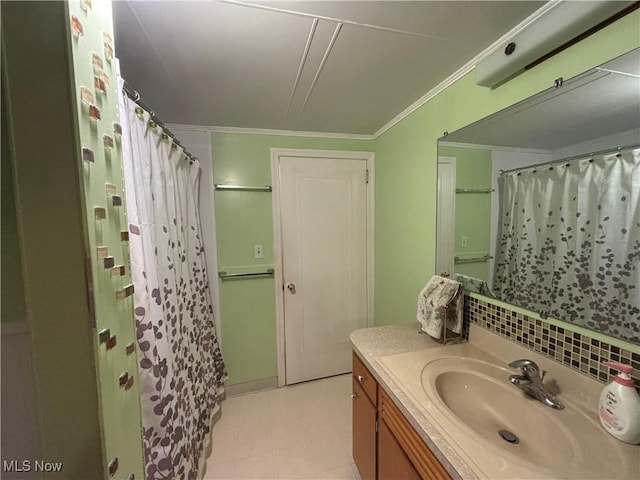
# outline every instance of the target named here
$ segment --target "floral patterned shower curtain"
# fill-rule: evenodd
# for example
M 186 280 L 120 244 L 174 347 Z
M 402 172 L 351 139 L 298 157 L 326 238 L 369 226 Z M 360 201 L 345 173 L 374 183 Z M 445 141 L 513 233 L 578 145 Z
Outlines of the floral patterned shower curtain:
M 199 164 L 185 156 L 181 147 L 173 148 L 171 140 L 163 136 L 162 129 L 150 123 L 150 115 L 122 94 L 120 101 L 120 117 L 123 129 L 122 142 L 132 276 L 135 288 L 134 298 L 138 351 L 144 452 L 147 479 L 193 479 L 201 477 L 210 435 L 211 419 L 218 408 L 226 373 L 217 340 L 202 241 L 198 209 Z
M 500 180 L 501 207 L 494 284 L 494 290 L 498 298 L 550 317 L 565 320 L 640 344 L 640 148 L 560 164 L 535 167 L 506 174 Z

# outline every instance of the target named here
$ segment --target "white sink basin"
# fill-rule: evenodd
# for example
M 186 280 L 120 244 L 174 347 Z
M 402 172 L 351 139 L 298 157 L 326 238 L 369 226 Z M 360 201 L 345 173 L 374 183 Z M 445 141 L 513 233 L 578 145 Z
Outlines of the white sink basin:
M 640 471 L 640 449 L 617 441 L 601 428 L 594 411 L 585 411 L 563 395 L 557 396 L 565 405 L 564 410 L 555 410 L 527 396 L 507 379 L 515 371 L 505 368 L 501 362 L 467 343 L 463 345 L 436 348 L 379 358 L 378 362 L 408 396 L 412 404 L 450 445 L 470 464 L 490 478 L 622 478 L 637 479 Z M 500 435 L 499 431 L 506 431 L 518 438 L 516 443 L 511 443 Z
M 506 381 L 509 375 L 513 372 L 490 363 L 470 358 L 452 357 L 435 360 L 424 366 L 421 378 L 425 393 L 450 411 L 462 423 L 496 447 L 515 454 L 535 464 L 553 468 L 567 462 L 568 459 L 577 459 L 580 455 L 579 445 L 576 439 L 562 422 L 563 414 L 542 405 L 535 405 L 536 400 L 526 397 L 518 388 Z M 509 432 L 517 438 L 516 443 L 511 443 L 500 435 L 501 430 Z

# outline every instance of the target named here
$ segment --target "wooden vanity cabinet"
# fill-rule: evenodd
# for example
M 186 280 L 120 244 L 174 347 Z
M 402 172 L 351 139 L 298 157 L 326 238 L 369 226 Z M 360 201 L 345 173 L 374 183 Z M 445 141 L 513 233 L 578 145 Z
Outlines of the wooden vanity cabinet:
M 380 421 L 379 425 L 378 440 L 378 480 L 385 480 L 400 479 L 407 480 L 421 480 L 420 475 L 413 465 L 389 428 L 385 421 Z
M 353 386 L 352 395 L 353 400 L 352 415 L 352 435 L 353 439 L 352 448 L 353 458 L 359 470 L 362 480 L 376 480 L 376 463 L 377 441 L 376 435 L 377 421 L 377 392 L 378 386 L 376 381 L 354 352 L 353 357 L 353 375 L 352 382 Z
M 354 352 L 353 360 L 353 456 L 360 473 L 362 480 L 451 480 L 451 477 L 391 399 L 384 389 L 379 387 L 375 379 Z
M 353 353 L 352 370 L 353 379 L 364 391 L 368 398 L 375 407 L 377 407 L 378 391 L 378 385 L 376 380 L 372 375 L 367 368 L 355 353 Z
M 380 425 L 378 435 L 378 480 L 408 480 L 412 479 L 435 480 L 452 480 L 449 474 L 384 390 L 379 387 L 378 413 Z M 390 434 L 404 456 L 397 454 L 392 457 L 381 450 L 389 445 L 392 452 L 395 447 L 391 446 L 392 439 L 382 439 Z M 386 472 L 390 472 L 391 476 L 383 476 Z

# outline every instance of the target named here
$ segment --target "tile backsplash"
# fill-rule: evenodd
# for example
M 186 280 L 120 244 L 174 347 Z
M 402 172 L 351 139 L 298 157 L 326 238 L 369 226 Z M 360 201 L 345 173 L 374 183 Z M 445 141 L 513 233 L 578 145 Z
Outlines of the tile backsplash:
M 604 383 L 611 383 L 616 372 L 601 363 L 606 360 L 618 361 L 633 366 L 636 386 L 640 388 L 640 353 L 621 348 L 593 338 L 583 333 L 577 333 L 533 317 L 465 295 L 464 322 L 470 322 L 537 352 Z

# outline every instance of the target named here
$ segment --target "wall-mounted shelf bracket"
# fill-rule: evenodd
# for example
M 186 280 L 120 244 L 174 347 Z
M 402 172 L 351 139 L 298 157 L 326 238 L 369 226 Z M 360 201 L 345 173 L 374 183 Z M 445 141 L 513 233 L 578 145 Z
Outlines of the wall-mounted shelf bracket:
M 491 188 L 456 188 L 455 192 L 458 193 L 465 193 L 482 194 L 486 194 L 491 193 L 495 190 Z
M 272 187 L 267 185 L 268 186 L 251 186 L 235 185 L 231 185 L 215 184 L 214 186 L 215 190 L 222 191 L 242 191 L 265 192 L 272 192 Z
M 234 278 L 250 277 L 273 276 L 274 274 L 274 269 L 269 267 L 266 271 L 262 272 L 238 273 L 228 273 L 225 271 L 219 271 L 218 274 L 219 278 L 223 279 Z

